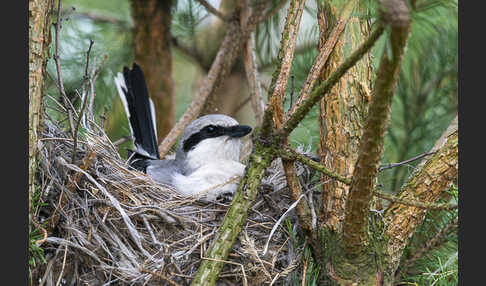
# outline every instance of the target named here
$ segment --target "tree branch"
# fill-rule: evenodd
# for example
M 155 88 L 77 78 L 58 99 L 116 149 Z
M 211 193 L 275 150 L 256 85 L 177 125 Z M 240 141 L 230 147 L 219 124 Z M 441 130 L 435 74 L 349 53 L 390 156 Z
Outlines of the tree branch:
M 363 55 L 367 53 L 384 31 L 384 27 L 381 23 L 377 23 L 377 27 L 361 45 L 337 68 L 329 76 L 325 81 L 315 88 L 313 92 L 309 95 L 307 99 L 298 104 L 295 104 L 295 110 L 289 117 L 281 129 L 281 133 L 284 135 L 290 134 L 311 109 L 338 81 L 357 61 L 361 59 Z
M 61 15 L 62 4 L 62 0 L 58 0 L 58 4 L 57 17 L 55 25 L 55 52 L 54 59 L 55 61 L 58 80 L 58 87 L 62 97 L 63 103 L 68 113 L 69 123 L 70 128 L 70 132 L 74 137 L 74 128 L 73 113 L 73 109 L 69 102 L 69 100 L 65 92 L 61 70 L 59 56 L 59 48 L 60 44 L 59 40 L 59 36 L 61 25 L 62 20 Z
M 415 208 L 430 210 L 450 210 L 458 208 L 458 203 L 445 203 L 437 204 L 418 201 L 412 200 L 408 200 L 386 193 L 377 190 L 373 190 L 373 195 L 391 202 L 406 206 L 417 207 Z
M 354 170 L 345 211 L 345 217 L 343 227 L 343 242 L 345 250 L 350 253 L 356 253 L 362 250 L 368 240 L 368 224 L 369 204 L 373 193 L 375 180 L 378 172 L 378 165 L 383 152 L 384 137 L 390 114 L 392 99 L 395 91 L 401 64 L 409 33 L 410 23 L 408 19 L 408 8 L 406 3 L 401 0 L 384 1 L 385 12 L 382 17 L 385 22 L 389 22 L 391 27 L 390 40 L 392 56 L 385 51 L 382 57 L 373 89 L 367 117 L 360 142 L 358 157 Z
M 229 21 L 230 19 L 231 18 L 227 16 L 222 13 L 211 5 L 211 4 L 204 0 L 198 0 L 198 1 L 201 5 L 205 7 L 208 12 L 216 16 L 222 20 L 225 21 Z
M 306 156 L 295 151 L 287 147 L 288 148 L 279 148 L 279 155 L 284 158 L 288 160 L 296 160 L 322 173 L 329 177 L 337 180 L 343 183 L 348 185 L 351 183 L 351 179 L 339 174 L 338 174 L 319 163 Z
M 296 104 L 290 109 L 289 116 L 290 116 L 296 111 L 297 107 L 301 105 L 304 100 L 309 97 L 314 85 L 322 71 L 322 69 L 327 61 L 337 42 L 346 25 L 350 18 L 351 13 L 357 4 L 357 0 L 351 0 L 346 3 L 329 36 L 324 45 L 320 50 L 314 61 L 309 73 L 296 101 Z
M 248 211 L 256 197 L 260 183 L 267 168 L 275 156 L 275 153 L 272 147 L 277 145 L 279 141 L 279 137 L 270 135 L 273 129 L 273 113 L 268 112 L 274 108 L 267 108 L 263 121 L 263 125 L 269 127 L 268 129 L 255 130 L 255 135 L 258 139 L 254 141 L 254 148 L 251 154 L 244 177 L 241 179 L 239 187 L 233 198 L 231 206 L 224 218 L 215 239 L 211 245 L 206 255 L 209 259 L 202 262 L 194 279 L 190 285 L 214 285 L 221 270 L 237 237 L 240 232 L 248 214 Z M 294 0 L 290 5 L 284 30 L 284 36 L 282 37 L 279 55 L 281 55 L 282 61 L 281 65 L 275 71 L 270 90 L 271 97 L 280 97 L 282 90 L 285 91 L 285 85 L 288 78 L 297 31 L 297 27 L 300 21 L 300 17 L 302 13 L 304 0 Z M 274 100 L 270 106 L 274 106 Z M 284 54 L 288 56 L 285 59 Z M 293 41 L 290 37 L 294 37 Z
M 441 194 L 451 186 L 458 173 L 458 118 L 456 116 L 447 129 L 431 150 L 434 154 L 427 160 L 423 160 L 416 168 L 415 171 L 404 186 L 398 196 L 401 200 L 412 201 L 418 201 L 426 203 L 432 203 L 439 198 Z M 386 234 L 388 238 L 388 242 L 386 248 L 389 258 L 387 265 L 387 272 L 394 273 L 400 262 L 400 258 L 403 250 L 407 244 L 409 237 L 415 232 L 417 227 L 421 224 L 428 210 L 426 209 L 400 204 L 392 203 L 385 211 Z
M 182 116 L 167 135 L 159 146 L 159 152 L 162 159 L 167 153 L 188 124 L 198 116 L 201 111 L 203 106 L 210 94 L 214 93 L 226 76 L 234 63 L 242 46 L 247 40 L 257 24 L 261 21 L 263 13 L 267 4 L 263 2 L 261 9 L 255 9 L 249 18 L 245 27 L 241 27 L 236 19 L 230 22 L 223 40 L 213 63 L 201 87 L 193 100 Z

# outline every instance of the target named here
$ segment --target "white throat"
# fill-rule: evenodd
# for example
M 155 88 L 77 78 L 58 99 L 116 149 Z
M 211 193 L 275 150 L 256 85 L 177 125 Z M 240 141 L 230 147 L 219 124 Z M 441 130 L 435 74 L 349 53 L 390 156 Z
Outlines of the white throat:
M 191 196 L 202 196 L 201 200 L 210 201 L 214 201 L 218 195 L 226 193 L 234 193 L 239 185 L 239 179 L 244 173 L 245 166 L 239 162 L 239 157 L 241 146 L 241 140 L 222 135 L 221 137 L 211 138 L 203 140 L 187 153 L 184 163 L 184 169 L 190 172 L 186 175 L 178 173 L 173 176 L 172 181 L 178 190 L 183 194 Z
M 239 162 L 239 158 L 241 147 L 241 139 L 237 138 L 233 138 L 226 136 L 221 136 L 219 137 L 206 139 L 200 142 L 191 150 L 187 153 L 184 164 L 185 170 L 194 170 L 209 164 L 214 164 L 223 161 L 234 161 Z

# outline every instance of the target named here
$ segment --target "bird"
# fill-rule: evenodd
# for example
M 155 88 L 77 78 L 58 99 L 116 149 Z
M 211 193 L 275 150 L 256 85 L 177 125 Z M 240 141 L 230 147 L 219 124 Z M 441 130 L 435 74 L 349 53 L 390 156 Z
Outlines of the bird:
M 221 195 L 234 194 L 239 184 L 239 179 L 243 175 L 246 166 L 239 161 L 242 144 L 242 137 L 248 135 L 252 130 L 251 126 L 239 124 L 237 120 L 227 115 L 221 114 L 210 114 L 202 116 L 189 123 L 184 130 L 177 146 L 175 157 L 171 159 L 161 159 L 158 151 L 155 109 L 152 100 L 149 96 L 143 72 L 139 65 L 134 62 L 131 69 L 125 66 L 122 73 L 118 72 L 114 79 L 115 85 L 129 121 L 129 127 L 133 142 L 134 148 L 131 152 L 130 166 L 145 173 L 157 183 L 169 186 L 183 196 L 193 197 L 206 202 L 215 201 Z

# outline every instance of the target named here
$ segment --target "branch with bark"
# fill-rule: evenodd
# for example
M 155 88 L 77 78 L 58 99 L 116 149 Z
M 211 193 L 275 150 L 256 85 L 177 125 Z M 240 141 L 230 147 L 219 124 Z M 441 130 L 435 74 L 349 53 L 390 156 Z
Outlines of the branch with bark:
M 239 187 L 233 199 L 231 206 L 226 215 L 216 237 L 206 255 L 206 259 L 201 263 L 198 272 L 191 285 L 214 285 L 218 275 L 237 237 L 248 214 L 249 209 L 255 198 L 265 170 L 276 156 L 281 143 L 286 141 L 290 133 L 306 115 L 312 106 L 316 104 L 347 70 L 355 64 L 374 44 L 384 30 L 382 25 L 378 25 L 378 27 L 363 44 L 358 47 L 346 61 L 334 71 L 331 77 L 317 88 L 318 92 L 313 92 L 297 106 L 296 111 L 286 121 L 283 113 L 282 106 L 283 98 L 289 74 L 290 66 L 295 45 L 296 23 L 302 2 L 295 0 L 290 3 L 279 54 L 281 60 L 274 73 L 269 90 L 270 98 L 264 113 L 262 126 L 254 131 L 254 148 L 250 156 L 245 175 L 241 180 Z M 300 217 L 306 217 L 305 214 L 300 213 Z M 286 175 L 292 174 L 291 170 Z
M 253 12 L 249 17 L 246 25 L 242 28 L 237 18 L 229 22 L 226 33 L 209 71 L 202 85 L 194 99 L 179 120 L 159 145 L 159 152 L 162 159 L 165 156 L 177 139 L 182 133 L 186 126 L 199 115 L 209 96 L 214 93 L 225 78 L 233 65 L 244 43 L 246 43 L 251 33 L 264 17 L 267 6 L 265 2 L 256 9 L 256 7 Z
M 416 170 L 402 189 L 398 197 L 401 199 L 409 201 L 419 201 L 425 203 L 433 203 L 439 198 L 441 194 L 451 186 L 458 173 L 458 118 L 456 116 L 447 129 L 431 150 L 434 154 L 427 160 L 422 161 L 416 168 Z M 397 203 L 392 203 L 385 212 L 384 216 L 387 227 L 386 232 L 388 239 L 386 250 L 390 258 L 387 268 L 388 273 L 394 273 L 400 261 L 401 254 L 409 239 L 423 220 L 427 212 L 427 209 L 404 205 Z
M 379 164 L 383 151 L 384 137 L 390 115 L 392 99 L 395 91 L 399 72 L 409 33 L 410 23 L 407 4 L 403 1 L 382 1 L 383 9 L 382 20 L 390 24 L 391 30 L 390 35 L 391 55 L 385 51 L 380 62 L 369 108 L 368 114 L 360 144 L 359 155 L 355 166 L 349 193 L 348 201 L 345 211 L 345 218 L 343 228 L 343 241 L 347 252 L 354 253 L 359 253 L 368 242 L 368 220 L 369 205 L 373 193 L 375 180 L 378 172 Z

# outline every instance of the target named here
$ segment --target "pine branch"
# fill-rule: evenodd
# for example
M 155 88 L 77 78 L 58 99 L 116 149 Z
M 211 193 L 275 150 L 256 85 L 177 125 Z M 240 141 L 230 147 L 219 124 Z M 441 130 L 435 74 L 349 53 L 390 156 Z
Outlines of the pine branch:
M 375 180 L 378 172 L 378 165 L 382 155 L 384 138 L 390 114 L 392 99 L 395 91 L 401 64 L 409 34 L 410 24 L 407 4 L 401 0 L 393 0 L 389 1 L 381 1 L 383 10 L 381 18 L 391 26 L 390 40 L 392 56 L 385 51 L 381 59 L 377 74 L 367 117 L 360 142 L 358 157 L 354 170 L 345 211 L 345 217 L 343 227 L 343 243 L 347 252 L 354 253 L 361 251 L 368 241 L 367 233 L 368 225 L 369 204 L 373 194 Z
M 398 196 L 401 200 L 412 201 L 418 201 L 429 204 L 434 203 L 446 189 L 450 188 L 451 184 L 458 174 L 458 121 L 456 116 L 442 136 L 436 142 L 434 146 L 430 151 L 435 153 L 427 160 L 422 161 L 416 168 L 415 171 L 404 186 Z M 399 264 L 402 252 L 406 245 L 410 236 L 414 233 L 425 217 L 427 209 L 419 208 L 396 203 L 392 203 L 386 210 L 384 214 L 385 222 L 387 227 L 385 232 L 388 238 L 386 250 L 390 259 L 387 264 L 387 272 L 394 273 Z
M 358 2 L 357 0 L 351 0 L 346 3 L 330 34 L 323 47 L 320 49 L 318 54 L 314 60 L 313 64 L 307 77 L 303 87 L 300 91 L 295 105 L 293 105 L 289 113 L 289 117 L 296 111 L 297 107 L 301 105 L 304 100 L 308 98 L 311 92 L 314 87 L 314 85 L 322 71 L 322 69 L 327 61 L 328 58 L 332 51 L 351 16 L 351 13 L 356 6 Z
M 249 209 L 255 199 L 265 171 L 275 156 L 274 148 L 280 140 L 279 136 L 270 136 L 273 129 L 273 113 L 268 112 L 274 108 L 268 108 L 265 112 L 263 126 L 269 127 L 267 129 L 263 128 L 254 132 L 258 139 L 254 143 L 254 148 L 249 160 L 245 176 L 241 179 L 239 187 L 235 194 L 230 208 L 225 216 L 216 236 L 206 255 L 207 259 L 202 262 L 195 277 L 190 285 L 214 285 L 221 270 L 237 237 L 240 232 L 248 214 Z M 281 96 L 279 92 L 283 89 L 284 90 L 286 82 L 285 75 L 290 70 L 291 58 L 295 44 L 295 38 L 303 7 L 304 0 L 293 0 L 289 8 L 287 19 L 281 43 L 281 48 L 282 62 L 275 72 L 270 91 L 273 96 Z M 283 54 L 287 54 L 287 58 L 284 60 Z M 294 38 L 292 43 L 291 37 L 292 33 Z
M 281 132 L 285 135 L 290 134 L 297 126 L 300 122 L 308 113 L 315 104 L 324 97 L 339 80 L 357 61 L 361 59 L 363 55 L 367 53 L 384 31 L 384 26 L 378 23 L 376 28 L 362 44 L 335 70 L 329 75 L 328 79 L 315 88 L 313 92 L 308 97 L 308 99 L 299 104 L 295 104 L 295 112 L 290 115 L 288 119 L 284 124 Z

